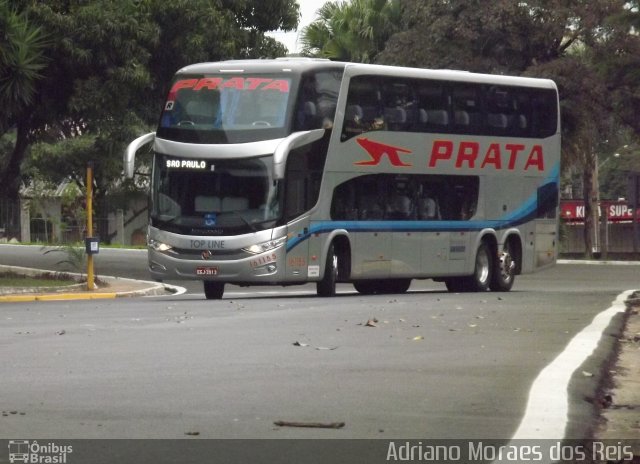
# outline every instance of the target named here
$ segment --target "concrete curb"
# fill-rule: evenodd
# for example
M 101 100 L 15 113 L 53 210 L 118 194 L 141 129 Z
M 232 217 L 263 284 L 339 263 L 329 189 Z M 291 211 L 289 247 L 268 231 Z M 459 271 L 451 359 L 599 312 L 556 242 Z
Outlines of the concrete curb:
M 98 288 L 94 291 L 87 291 L 68 292 L 68 287 L 56 291 L 49 289 L 36 288 L 34 292 L 26 294 L 23 289 L 10 289 L 12 293 L 0 296 L 0 302 L 19 302 L 42 301 L 75 300 L 102 299 L 109 299 L 123 297 L 134 297 L 164 295 L 172 294 L 177 295 L 185 293 L 185 288 L 157 282 L 102 275 L 98 278 L 106 282 L 109 288 L 121 287 L 121 290 L 105 291 Z M 12 272 L 19 274 L 33 276 L 45 274 L 65 274 L 80 278 L 83 274 L 51 271 L 15 266 L 0 265 L 0 272 Z M 77 284 L 81 286 L 86 284 Z
M 631 261 L 609 260 L 578 260 L 558 259 L 556 264 L 566 264 L 577 265 L 581 264 L 588 265 L 614 265 L 631 266 L 635 266 L 640 265 L 640 261 Z

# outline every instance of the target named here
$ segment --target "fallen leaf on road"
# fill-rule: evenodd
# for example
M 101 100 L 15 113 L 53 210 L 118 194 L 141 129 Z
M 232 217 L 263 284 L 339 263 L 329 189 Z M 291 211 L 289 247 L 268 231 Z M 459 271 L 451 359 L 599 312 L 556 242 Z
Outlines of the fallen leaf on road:
M 365 325 L 367 327 L 377 327 L 378 320 L 375 318 L 368 320 Z
M 66 334 L 66 332 L 64 329 L 55 333 L 58 335 L 62 335 Z
M 424 337 L 422 336 L 417 336 L 412 339 L 413 341 L 417 341 L 424 340 Z

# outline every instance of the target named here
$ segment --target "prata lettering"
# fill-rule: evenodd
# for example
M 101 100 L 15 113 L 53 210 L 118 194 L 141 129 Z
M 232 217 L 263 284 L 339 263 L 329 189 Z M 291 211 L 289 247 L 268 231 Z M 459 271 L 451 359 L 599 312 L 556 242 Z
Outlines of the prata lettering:
M 190 247 L 193 249 L 199 249 L 216 250 L 225 249 L 225 240 L 190 240 Z
M 474 169 L 515 170 L 519 168 L 525 171 L 532 170 L 543 172 L 545 168 L 543 146 L 536 144 L 530 146 L 514 143 L 491 143 L 484 149 L 478 142 L 466 141 L 456 142 L 449 140 L 435 140 L 432 145 L 431 150 L 427 163 L 429 168 L 435 168 L 445 165 L 452 165 L 457 169 L 467 168 Z M 393 167 L 411 167 L 412 163 L 402 159 L 401 155 L 411 155 L 412 151 L 402 147 L 394 146 L 364 138 L 357 138 L 356 141 L 368 155 L 368 159 L 356 161 L 353 165 L 360 166 L 376 166 L 381 164 L 383 159 Z
M 205 89 L 212 90 L 229 88 L 239 90 L 258 90 L 262 91 L 273 90 L 285 93 L 289 93 L 289 81 L 285 79 L 279 79 L 252 77 L 233 77 L 229 78 L 215 77 L 195 79 L 183 79 L 175 82 L 170 91 L 169 95 L 175 95 L 176 92 L 182 89 L 191 89 L 195 91 L 199 91 Z
M 523 170 L 536 169 L 544 172 L 544 158 L 542 146 L 537 144 L 528 149 L 524 144 L 505 143 L 507 144 L 491 143 L 486 150 L 482 150 L 479 142 L 462 141 L 456 145 L 453 141 L 445 140 L 435 140 L 433 144 L 428 165 L 433 169 L 444 162 L 454 162 L 455 168 L 466 168 L 474 169 L 478 167 L 482 169 L 492 167 L 497 170 L 501 170 L 505 168 L 514 171 L 519 160 L 526 158 L 523 166 Z

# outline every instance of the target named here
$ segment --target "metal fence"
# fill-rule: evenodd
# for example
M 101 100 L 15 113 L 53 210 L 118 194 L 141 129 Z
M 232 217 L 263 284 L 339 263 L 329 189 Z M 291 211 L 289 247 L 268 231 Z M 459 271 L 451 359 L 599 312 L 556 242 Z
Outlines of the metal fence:
M 0 199 L 0 239 L 14 237 L 20 237 L 20 204 L 16 201 L 10 201 L 6 199 Z

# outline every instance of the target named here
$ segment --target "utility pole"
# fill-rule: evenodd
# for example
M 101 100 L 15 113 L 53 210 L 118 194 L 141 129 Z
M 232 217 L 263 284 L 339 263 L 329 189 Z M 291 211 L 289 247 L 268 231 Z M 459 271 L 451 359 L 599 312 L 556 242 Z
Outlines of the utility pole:
M 93 229 L 93 206 L 92 202 L 93 194 L 93 162 L 89 161 L 87 164 L 86 181 L 86 198 L 87 228 L 87 235 L 85 239 L 85 244 L 87 256 L 87 290 L 94 290 L 94 269 L 93 254 L 97 252 L 97 246 L 94 246 Z
M 87 164 L 87 290 L 93 290 L 94 286 L 93 267 L 93 253 L 90 252 L 91 249 L 90 240 L 93 236 L 93 162 L 89 161 Z

